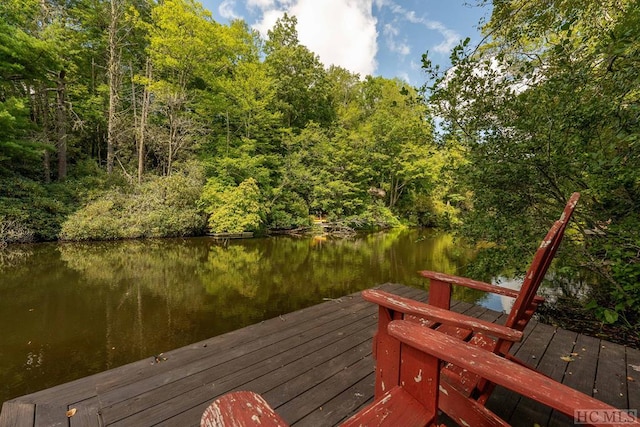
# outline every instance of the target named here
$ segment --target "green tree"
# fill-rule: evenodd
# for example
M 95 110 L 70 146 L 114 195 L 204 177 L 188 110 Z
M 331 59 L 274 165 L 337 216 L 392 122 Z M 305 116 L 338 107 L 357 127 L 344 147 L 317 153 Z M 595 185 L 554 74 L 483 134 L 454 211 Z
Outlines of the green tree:
M 285 14 L 268 32 L 268 39 L 265 44 L 266 56 L 265 62 L 267 66 L 269 75 L 275 79 L 276 85 L 277 109 L 283 113 L 283 126 L 301 130 L 310 120 L 325 125 L 331 122 L 334 118 L 328 82 L 325 70 L 318 56 L 299 43 L 298 34 L 296 29 L 297 21 L 296 17 Z
M 364 87 L 365 102 L 364 109 L 368 112 L 364 122 L 363 131 L 367 133 L 367 138 L 370 142 L 367 160 L 376 174 L 370 184 L 386 191 L 386 201 L 389 208 L 395 207 L 405 191 L 419 180 L 426 180 L 430 174 L 437 173 L 437 167 L 430 167 L 429 162 L 434 145 L 431 125 L 428 120 L 426 107 L 417 96 L 415 90 L 397 81 L 375 78 L 367 78 Z
M 612 321 L 619 312 L 632 324 L 638 316 L 640 264 L 637 255 L 640 198 L 640 159 L 636 145 L 638 137 L 638 75 L 635 71 L 640 59 L 637 41 L 640 31 L 640 7 L 633 1 L 588 2 L 576 0 L 539 3 L 493 2 L 493 13 L 484 30 L 488 37 L 482 45 L 471 51 L 467 41 L 452 51 L 453 67 L 431 85 L 431 100 L 440 115 L 444 117 L 454 138 L 465 144 L 469 162 L 461 173 L 473 194 L 473 213 L 467 219 L 468 230 L 477 238 L 494 240 L 510 250 L 512 260 L 532 249 L 525 242 L 535 242 L 533 235 L 542 233 L 573 191 L 583 192 L 576 222 L 582 232 L 580 245 L 582 257 L 574 257 L 574 265 L 584 264 L 601 276 L 593 294 L 600 314 L 609 313 L 605 320 Z
M 196 113 L 199 100 L 199 89 L 205 89 L 205 76 L 211 72 L 206 69 L 220 65 L 215 62 L 218 44 L 216 37 L 219 33 L 219 25 L 212 20 L 210 13 L 203 8 L 201 4 L 191 0 L 169 0 L 157 5 L 152 12 L 152 24 L 149 30 L 149 42 L 148 53 L 154 72 L 150 90 L 153 94 L 154 101 L 151 105 L 151 146 L 163 175 L 171 175 L 175 162 L 183 154 L 191 150 L 205 130 L 204 124 Z
M 49 40 L 43 40 L 42 33 L 47 22 L 41 15 L 42 11 L 37 1 L 27 2 L 7 1 L 0 5 L 0 120 L 1 124 L 0 137 L 0 173 L 4 175 L 22 174 L 31 178 L 38 179 L 42 177 L 42 163 L 43 153 L 47 154 L 54 149 L 48 143 L 47 132 L 38 135 L 38 125 L 46 124 L 50 113 L 50 96 L 46 90 L 54 85 L 55 75 L 49 70 L 59 70 L 61 66 L 60 58 L 56 56 L 54 46 Z M 40 26 L 34 23 L 39 19 L 43 20 Z
M 263 224 L 264 210 L 261 200 L 261 194 L 256 182 L 252 177 L 235 186 L 228 186 L 215 179 L 209 179 L 205 187 L 200 200 L 205 212 L 209 214 L 208 225 L 210 230 L 215 233 L 229 232 L 234 233 L 246 231 L 255 231 Z
M 210 76 L 209 81 L 210 90 L 203 94 L 203 99 L 200 106 L 202 116 L 208 119 L 208 134 L 201 150 L 202 157 L 211 170 L 211 174 L 225 181 L 233 181 L 236 185 L 250 177 L 256 179 L 262 189 L 273 187 L 272 167 L 281 136 L 280 125 L 281 115 L 273 106 L 275 95 L 275 81 L 267 72 L 265 65 L 260 59 L 261 42 L 257 34 L 240 21 L 235 21 L 226 30 L 228 50 L 228 67 L 225 72 Z

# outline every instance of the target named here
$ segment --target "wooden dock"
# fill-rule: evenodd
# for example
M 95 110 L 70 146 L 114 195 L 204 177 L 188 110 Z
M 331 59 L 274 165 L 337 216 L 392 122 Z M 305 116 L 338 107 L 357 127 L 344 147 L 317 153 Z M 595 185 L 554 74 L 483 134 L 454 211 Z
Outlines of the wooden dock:
M 5 402 L 0 413 L 0 427 L 37 426 L 197 426 L 203 411 L 214 398 L 229 391 L 241 389 L 259 392 L 287 422 L 299 426 L 334 426 L 372 400 L 374 379 L 371 339 L 376 327 L 377 308 L 354 294 L 272 319 L 229 333 L 165 353 L 161 359 L 150 358 Z M 516 355 L 555 379 L 619 408 L 640 409 L 640 351 L 532 321 L 527 328 L 525 340 L 516 347 Z M 490 408 L 515 426 L 571 426 L 573 421 L 499 388 L 487 403 Z M 466 303 L 458 303 L 451 309 L 491 321 L 501 321 L 502 314 Z M 384 284 L 381 289 L 419 300 L 426 300 L 426 292 L 400 285 Z M 67 418 L 67 412 L 73 408 L 76 414 Z

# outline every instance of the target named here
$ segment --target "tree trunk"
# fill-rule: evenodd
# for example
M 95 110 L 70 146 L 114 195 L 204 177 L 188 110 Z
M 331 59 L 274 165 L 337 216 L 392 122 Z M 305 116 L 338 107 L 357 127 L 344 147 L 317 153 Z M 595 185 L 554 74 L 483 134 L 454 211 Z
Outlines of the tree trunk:
M 40 117 L 40 123 L 42 130 L 42 135 L 43 141 L 47 146 L 50 144 L 49 131 L 50 133 L 49 111 L 48 94 L 46 90 L 42 88 L 39 88 L 37 94 L 38 110 L 38 114 Z M 51 183 L 51 158 L 49 149 L 45 148 L 43 151 L 43 171 L 45 183 Z
M 230 140 L 231 134 L 230 129 L 230 125 L 229 112 L 227 109 L 226 114 L 226 152 L 227 156 L 229 152 Z
M 389 199 L 389 203 L 388 208 L 392 208 L 396 205 L 402 194 L 405 186 L 406 186 L 406 182 L 401 181 L 401 179 L 392 175 L 390 179 Z
M 65 71 L 61 70 L 58 76 L 57 93 L 56 121 L 57 141 L 58 171 L 58 180 L 62 181 L 66 179 L 67 173 L 67 121 L 65 103 L 65 93 L 66 89 L 65 76 Z
M 146 127 L 150 104 L 150 96 L 149 87 L 152 77 L 152 66 L 150 60 L 147 60 L 146 67 L 146 83 L 144 86 L 141 110 L 140 119 L 138 130 L 138 182 L 141 183 L 144 170 L 145 146 Z
M 167 165 L 166 176 L 171 176 L 171 172 L 173 159 L 173 155 L 174 141 L 176 140 L 177 130 L 177 126 L 176 122 L 177 122 L 175 115 L 177 115 L 177 111 L 172 109 L 170 113 L 170 126 L 169 131 L 168 152 Z
M 108 40 L 108 63 L 107 70 L 109 90 L 109 98 L 107 132 L 107 173 L 111 174 L 113 170 L 115 153 L 116 139 L 116 116 L 118 101 L 119 75 L 119 53 L 117 48 L 118 10 L 117 0 L 111 0 L 110 18 Z
M 43 179 L 45 183 L 51 183 L 51 169 L 50 164 L 51 160 L 50 151 L 47 146 L 51 144 L 49 135 L 50 129 L 49 113 L 48 92 L 44 84 L 40 83 L 34 87 L 29 87 L 28 92 L 32 95 L 30 96 L 31 108 L 31 118 L 36 127 L 40 129 L 40 134 L 39 139 L 45 147 L 43 150 Z

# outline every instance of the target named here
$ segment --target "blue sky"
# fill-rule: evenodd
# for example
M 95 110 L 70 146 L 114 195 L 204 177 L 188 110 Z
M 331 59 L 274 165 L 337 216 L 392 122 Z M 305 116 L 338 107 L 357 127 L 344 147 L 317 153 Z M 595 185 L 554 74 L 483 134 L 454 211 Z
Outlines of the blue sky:
M 473 5 L 476 0 L 201 0 L 206 9 L 211 11 L 216 22 L 226 23 L 235 18 L 243 19 L 266 37 L 267 30 L 286 12 L 297 17 L 300 42 L 320 56 L 320 60 L 327 66 L 335 64 L 362 75 L 379 75 L 389 78 L 398 77 L 418 87 L 426 80 L 420 68 L 422 54 L 428 51 L 431 59 L 444 67 L 448 66 L 449 51 L 462 39 L 470 37 L 474 46 L 481 40 L 477 22 L 483 17 L 488 19 L 490 10 Z

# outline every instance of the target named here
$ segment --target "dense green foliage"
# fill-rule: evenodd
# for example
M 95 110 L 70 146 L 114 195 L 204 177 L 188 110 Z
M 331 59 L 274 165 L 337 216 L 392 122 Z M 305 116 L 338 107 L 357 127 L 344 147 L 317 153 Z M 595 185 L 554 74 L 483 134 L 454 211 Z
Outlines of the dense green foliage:
M 640 320 L 640 152 L 638 145 L 640 78 L 640 7 L 636 1 L 614 1 L 550 0 L 544 2 L 494 1 L 491 19 L 484 25 L 485 41 L 473 51 L 466 41 L 452 51 L 453 68 L 441 75 L 424 56 L 424 65 L 434 78 L 428 88 L 434 108 L 444 118 L 450 137 L 463 145 L 468 162 L 459 172 L 460 178 L 473 193 L 472 208 L 464 219 L 468 235 L 499 243 L 493 252 L 508 253 L 501 261 L 520 260 L 530 247 L 556 217 L 571 192 L 580 191 L 582 196 L 570 236 L 575 246 L 567 262 L 568 267 L 584 267 L 598 274 L 592 289 L 590 305 L 605 322 L 622 320 L 632 325 Z
M 260 199 L 260 191 L 254 178 L 249 178 L 235 187 L 226 187 L 215 179 L 209 179 L 204 189 L 201 200 L 205 211 L 209 216 L 208 224 L 211 231 L 215 233 L 229 232 L 234 233 L 257 230 L 263 222 L 264 213 Z
M 416 89 L 399 81 L 370 76 L 362 77 L 336 67 L 327 68 L 298 39 L 295 17 L 283 16 L 269 32 L 266 41 L 241 21 L 221 26 L 200 4 L 192 0 L 112 0 L 63 2 L 56 0 L 8 0 L 0 5 L 0 98 L 0 225 L 12 232 L 3 234 L 3 243 L 40 239 L 103 239 L 200 234 L 208 230 L 217 232 L 293 228 L 309 225 L 314 214 L 367 227 L 392 226 L 402 217 L 416 224 L 446 222 L 446 214 L 429 206 L 437 206 L 446 185 L 439 177 L 448 155 L 435 144 L 425 103 Z
M 205 218 L 198 206 L 198 202 L 203 186 L 203 177 L 199 167 L 192 166 L 167 177 L 151 177 L 140 185 L 122 185 L 98 192 L 93 196 L 88 196 L 83 207 L 66 218 L 62 225 L 59 236 L 63 240 L 105 240 L 144 237 L 161 237 L 195 235 L 204 228 Z

